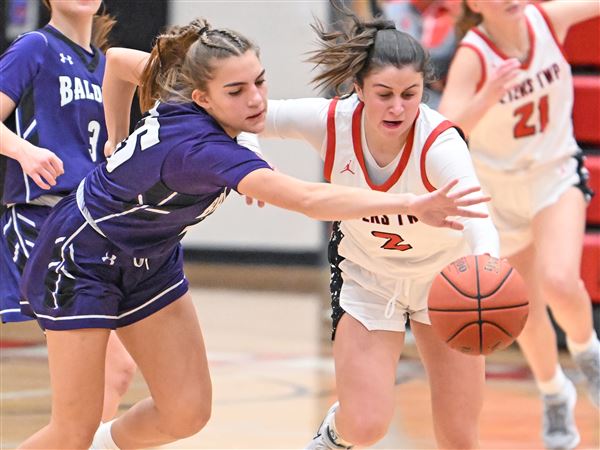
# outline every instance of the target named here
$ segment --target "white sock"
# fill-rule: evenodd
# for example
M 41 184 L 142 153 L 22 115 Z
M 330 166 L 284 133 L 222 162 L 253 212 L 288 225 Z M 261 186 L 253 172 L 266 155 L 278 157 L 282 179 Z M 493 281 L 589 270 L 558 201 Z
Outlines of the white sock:
M 582 343 L 576 343 L 569 339 L 569 337 L 566 338 L 568 348 L 571 355 L 575 356 L 581 353 L 583 353 L 589 350 L 596 349 L 597 352 L 600 352 L 600 342 L 597 337 L 593 330 L 590 337 L 586 342 Z
M 120 450 L 114 441 L 111 434 L 111 427 L 113 423 L 116 419 L 101 424 L 95 434 L 90 450 Z
M 567 380 L 566 376 L 558 364 L 554 376 L 550 380 L 546 381 L 542 381 L 536 380 L 539 390 L 545 395 L 554 395 L 560 393 L 563 389 Z
M 327 422 L 327 426 L 329 430 L 329 436 L 333 441 L 336 445 L 344 447 L 351 447 L 353 444 L 344 440 L 339 434 L 336 428 L 335 423 L 335 414 L 332 414 Z

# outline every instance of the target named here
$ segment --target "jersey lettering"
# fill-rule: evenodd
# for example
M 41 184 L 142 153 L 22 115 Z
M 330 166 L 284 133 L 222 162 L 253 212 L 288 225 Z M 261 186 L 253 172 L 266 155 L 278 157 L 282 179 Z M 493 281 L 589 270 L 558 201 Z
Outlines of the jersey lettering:
M 79 77 L 59 76 L 59 88 L 61 101 L 60 106 L 62 107 L 70 103 L 75 100 L 92 100 L 102 104 L 102 94 L 100 86 L 89 82 L 88 80 L 81 80 Z
M 372 223 L 385 225 L 389 225 L 390 223 L 389 217 L 386 215 L 382 215 L 384 216 L 372 216 L 363 218 L 361 219 L 365 222 Z

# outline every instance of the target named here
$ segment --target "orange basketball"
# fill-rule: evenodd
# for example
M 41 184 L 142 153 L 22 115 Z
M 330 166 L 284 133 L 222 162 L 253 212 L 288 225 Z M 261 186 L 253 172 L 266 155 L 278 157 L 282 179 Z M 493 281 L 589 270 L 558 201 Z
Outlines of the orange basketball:
M 462 352 L 475 355 L 491 353 L 496 350 L 505 348 L 512 343 L 523 329 L 528 315 L 528 302 L 524 282 L 517 272 L 506 261 L 484 255 L 462 257 L 449 265 L 433 281 L 428 300 L 430 321 L 437 334 L 451 347 Z

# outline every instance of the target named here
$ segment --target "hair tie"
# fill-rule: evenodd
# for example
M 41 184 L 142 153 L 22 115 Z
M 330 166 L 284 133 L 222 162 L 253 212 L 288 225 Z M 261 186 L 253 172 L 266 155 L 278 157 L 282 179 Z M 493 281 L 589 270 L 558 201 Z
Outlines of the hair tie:
M 390 29 L 395 30 L 396 26 L 394 22 L 389 20 L 385 20 L 376 24 L 377 31 L 385 30 L 389 30 Z
M 197 36 L 201 36 L 207 32 L 210 28 L 208 25 L 206 25 L 204 26 L 198 30 L 197 34 L 199 35 Z

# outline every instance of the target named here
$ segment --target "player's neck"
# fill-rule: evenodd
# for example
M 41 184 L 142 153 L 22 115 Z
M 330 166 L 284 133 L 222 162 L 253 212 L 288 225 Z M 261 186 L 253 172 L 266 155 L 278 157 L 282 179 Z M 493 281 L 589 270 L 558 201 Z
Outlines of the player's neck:
M 498 23 L 484 23 L 483 28 L 485 32 L 492 41 L 503 53 L 509 57 L 513 57 L 521 60 L 525 60 L 529 54 L 530 48 L 528 29 L 526 21 L 524 17 L 523 20 L 508 22 L 500 24 Z
M 370 130 L 367 122 L 365 122 L 365 138 L 368 149 L 364 149 L 369 152 L 380 167 L 384 167 L 394 160 L 402 150 L 406 142 L 410 129 L 392 141 L 388 136 L 382 136 L 374 130 Z
M 77 17 L 75 21 L 72 17 L 67 17 L 57 13 L 53 14 L 49 24 L 58 30 L 76 44 L 88 51 L 92 51 L 91 44 L 91 40 L 93 17 L 85 18 Z

